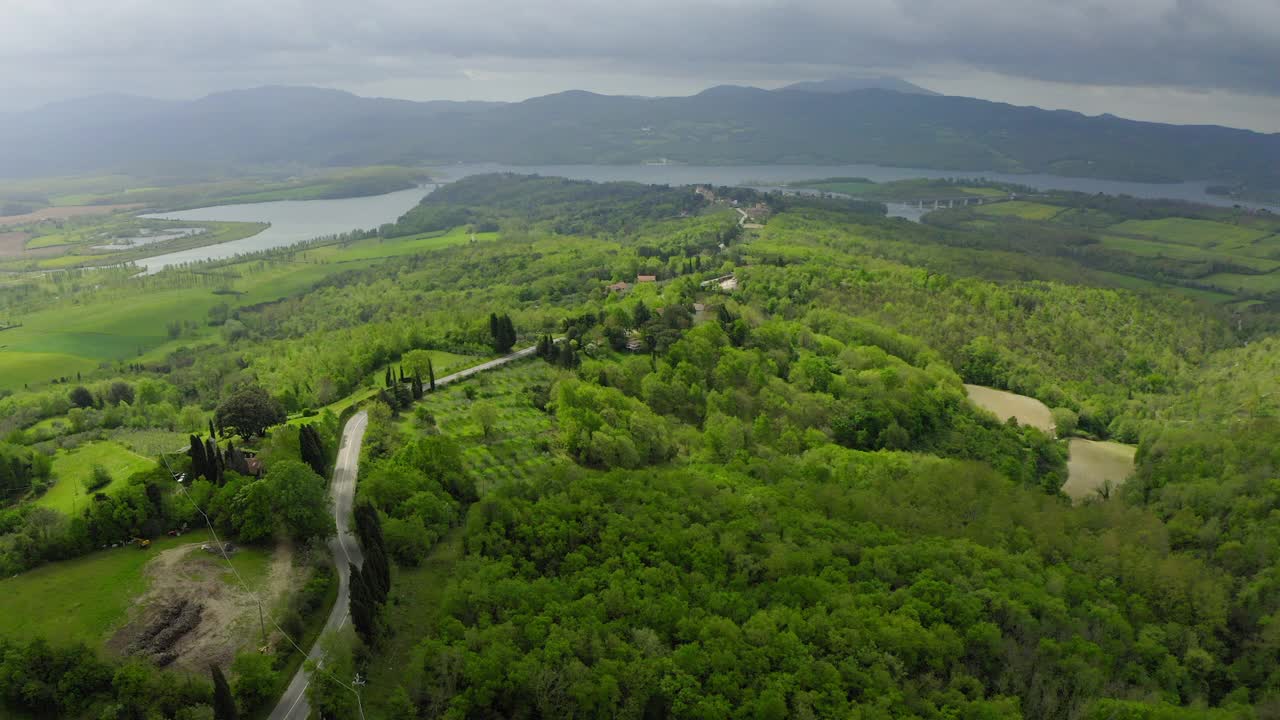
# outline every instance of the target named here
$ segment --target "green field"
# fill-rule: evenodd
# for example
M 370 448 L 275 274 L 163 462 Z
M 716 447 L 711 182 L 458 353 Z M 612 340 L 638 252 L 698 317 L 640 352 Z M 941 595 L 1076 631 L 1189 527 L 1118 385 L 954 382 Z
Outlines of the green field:
M 82 484 L 83 479 L 89 476 L 94 465 L 102 465 L 111 473 L 113 480 L 109 485 L 93 492 L 109 493 L 126 484 L 130 475 L 154 466 L 154 461 L 131 451 L 116 442 L 102 441 L 83 445 L 69 452 L 60 450 L 53 462 L 54 485 L 34 502 L 38 505 L 53 508 L 71 516 L 73 508 L 84 509 L 88 494 Z
M 535 385 L 550 386 L 561 372 L 541 360 L 529 359 L 442 388 L 419 403 L 433 414 L 440 432 L 458 441 L 463 448 L 463 463 L 482 491 L 509 480 L 524 481 L 551 462 L 554 456 L 550 450 L 539 450 L 537 440 L 541 438 L 548 441 L 548 447 L 553 446 L 551 416 L 533 407 L 525 389 Z M 476 402 L 490 402 L 498 408 L 498 421 L 490 437 L 485 439 L 482 428 L 472 418 L 472 409 Z M 412 412 L 406 412 L 401 426 L 408 432 L 418 434 Z M 474 387 L 475 399 L 467 398 L 467 386 Z
M 1203 283 L 1232 292 L 1251 294 L 1264 294 L 1280 292 L 1280 273 L 1272 273 L 1264 275 L 1245 275 L 1226 273 L 1217 273 L 1201 279 Z
M 1251 244 L 1270 235 L 1269 231 L 1243 227 L 1214 221 L 1183 218 L 1164 218 L 1156 220 L 1128 220 L 1109 228 L 1115 233 L 1144 236 L 1167 242 L 1204 248 L 1237 249 Z
M 1012 201 L 978 206 L 974 208 L 975 212 L 983 215 L 1007 217 L 1016 217 L 1028 220 L 1034 220 L 1038 221 L 1051 219 L 1061 212 L 1063 208 L 1056 206 L 1024 201 Z
M 1267 273 L 1280 268 L 1280 262 L 1246 255 L 1211 252 L 1195 246 L 1160 242 L 1132 237 L 1112 235 L 1102 235 L 1102 244 L 1107 247 L 1121 250 L 1144 257 L 1164 257 L 1193 262 L 1231 264 Z
M 15 351 L 0 343 L 0 389 L 17 389 L 27 384 L 48 381 L 52 376 L 59 375 L 71 376 L 81 372 L 86 373 L 96 369 L 100 363 L 96 360 L 65 353 L 55 353 Z
M 82 642 L 98 647 L 113 629 L 124 621 L 134 600 L 148 589 L 143 567 L 158 553 L 188 543 L 201 543 L 210 540 L 209 534 L 202 531 L 188 534 L 180 538 L 165 537 L 154 541 L 151 548 L 145 551 L 132 546 L 106 549 L 77 559 L 49 564 L 0 581 L 0 635 L 25 639 L 43 636 L 53 642 Z M 264 552 L 251 550 L 233 555 L 233 562 L 249 571 L 262 561 L 255 556 Z
M 286 260 L 252 261 L 216 268 L 230 278 L 220 288 L 232 294 L 215 294 L 211 285 L 146 288 L 146 278 L 88 294 L 18 318 L 24 326 L 5 331 L 0 338 L 0 390 L 92 370 L 100 363 L 136 358 L 157 359 L 176 347 L 218 337 L 219 329 L 205 325 L 210 308 L 223 303 L 236 307 L 250 306 L 302 293 L 326 277 L 347 270 L 371 266 L 384 259 L 471 242 L 472 236 L 460 228 L 449 232 L 425 234 L 387 240 L 376 238 L 351 243 L 310 248 Z M 198 327 L 193 334 L 172 340 L 167 333 L 167 324 L 173 321 L 194 321 Z M 476 242 L 494 240 L 496 233 L 476 234 Z

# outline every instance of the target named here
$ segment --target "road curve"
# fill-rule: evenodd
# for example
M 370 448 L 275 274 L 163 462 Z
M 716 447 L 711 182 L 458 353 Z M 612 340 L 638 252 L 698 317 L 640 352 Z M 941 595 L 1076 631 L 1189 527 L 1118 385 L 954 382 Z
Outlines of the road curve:
M 319 639 L 345 626 L 349 615 L 349 565 L 362 566 L 363 558 L 356 538 L 349 527 L 354 499 L 358 466 L 363 438 L 368 422 L 368 413 L 361 411 L 351 417 L 344 428 L 331 486 L 332 503 L 337 531 L 329 543 L 339 580 L 338 595 L 323 630 L 308 654 L 308 660 L 322 667 L 324 658 Z M 298 670 L 270 716 L 270 720 L 305 720 L 310 714 L 310 706 L 306 696 L 309 680 L 304 664 Z M 532 355 L 536 352 L 536 347 L 530 347 L 438 379 L 435 385 L 443 386 Z
M 349 564 L 354 563 L 360 567 L 362 559 L 359 545 L 349 526 L 354 496 L 361 445 L 368 422 L 368 414 L 362 411 L 351 417 L 344 428 L 331 486 L 332 503 L 337 531 L 329 543 L 339 580 L 337 598 L 320 636 L 342 629 L 347 621 L 349 610 Z M 310 709 L 306 694 L 309 681 L 304 665 L 295 674 L 281 699 L 269 717 L 273 720 L 297 719 L 302 720 L 309 716 Z M 308 654 L 308 660 L 323 666 L 323 651 L 318 638 Z

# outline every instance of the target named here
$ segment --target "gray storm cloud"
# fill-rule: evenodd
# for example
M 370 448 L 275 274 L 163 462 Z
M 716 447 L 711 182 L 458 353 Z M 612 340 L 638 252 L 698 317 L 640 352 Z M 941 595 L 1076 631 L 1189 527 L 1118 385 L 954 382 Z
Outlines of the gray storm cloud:
M 492 64 L 554 63 L 656 70 L 670 76 L 735 66 L 900 69 L 945 65 L 1038 80 L 1095 85 L 1134 85 L 1194 89 L 1220 88 L 1280 97 L 1280 3 L 1275 0 L 813 0 L 734 0 L 610 3 L 597 0 L 437 0 L 433 2 L 318 0 L 0 0 L 0 57 L 10 84 L 59 84 L 100 90 L 125 89 L 141 82 L 198 82 L 199 88 L 275 82 L 326 84 L 375 81 L 392 74 L 426 76 L 457 71 L 447 63 L 482 57 Z

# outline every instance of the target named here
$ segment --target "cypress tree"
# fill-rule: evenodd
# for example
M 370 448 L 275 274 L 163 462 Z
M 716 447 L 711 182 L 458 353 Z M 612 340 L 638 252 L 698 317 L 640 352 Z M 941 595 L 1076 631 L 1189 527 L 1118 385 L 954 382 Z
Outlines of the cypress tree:
M 191 480 L 204 476 L 207 477 L 207 462 L 204 443 L 194 434 L 190 434 L 190 448 L 188 452 L 191 459 Z
M 386 369 L 384 383 L 385 381 L 385 387 L 390 388 L 393 384 L 393 378 L 392 371 L 389 365 Z
M 210 438 L 217 438 L 215 427 L 211 417 L 208 422 L 209 422 L 209 432 Z
M 216 664 L 210 664 L 213 682 L 213 715 L 215 720 L 238 720 L 238 714 L 236 704 L 229 685 L 223 673 Z
M 206 440 L 205 446 L 206 464 L 206 478 L 212 483 L 219 486 L 223 484 L 223 474 L 224 464 L 220 449 L 212 438 Z
M 226 468 L 246 477 L 252 474 L 248 466 L 247 459 L 239 450 L 234 447 L 233 443 L 230 440 L 224 455 Z
M 420 371 L 416 371 L 412 383 L 413 400 L 420 400 L 424 394 L 424 388 Z
M 429 386 L 430 391 L 433 392 L 436 390 L 436 380 L 433 367 L 432 361 L 428 357 L 428 364 Z
M 368 503 L 362 503 L 353 511 L 357 534 L 365 559 L 363 570 L 367 573 L 366 577 L 368 586 L 375 602 L 380 604 L 384 602 L 389 592 L 391 579 L 387 553 L 379 515 L 376 509 Z
M 406 380 L 404 370 L 401 364 L 398 369 L 399 369 L 399 382 L 403 384 Z
M 361 572 L 354 564 L 349 564 L 350 589 L 349 608 L 353 626 L 366 644 L 372 645 L 376 632 L 376 608 L 373 603 L 366 581 Z
M 327 465 L 322 440 L 312 424 L 300 426 L 299 432 L 300 450 L 300 459 L 319 475 L 323 476 Z
M 376 616 L 379 611 L 386 601 L 388 593 L 387 590 L 379 586 L 378 570 L 376 566 L 370 562 L 367 556 L 361 570 L 364 583 L 368 591 L 370 600 Z

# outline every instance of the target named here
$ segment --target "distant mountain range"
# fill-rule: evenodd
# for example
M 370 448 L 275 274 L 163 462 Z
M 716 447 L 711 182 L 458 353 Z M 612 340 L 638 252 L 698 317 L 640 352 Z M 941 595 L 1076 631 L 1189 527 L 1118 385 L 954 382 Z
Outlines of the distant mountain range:
M 663 160 L 694 164 L 845 163 L 860 162 L 938 169 L 1044 173 L 1144 181 L 1210 180 L 1280 189 L 1280 136 L 1212 126 L 1176 126 L 1021 107 L 969 98 L 936 95 L 898 79 L 805 82 L 775 91 L 721 85 L 690 97 L 636 98 L 571 91 L 513 103 L 467 102 L 418 102 L 360 97 L 343 91 L 290 87 L 270 87 L 221 93 L 192 101 L 168 101 L 122 96 L 104 96 L 59 103 L 25 113 L 0 115 L 0 177 L 25 177 L 95 172 L 194 173 L 257 166 L 312 166 L 486 162 L 517 164 L 629 164 Z

